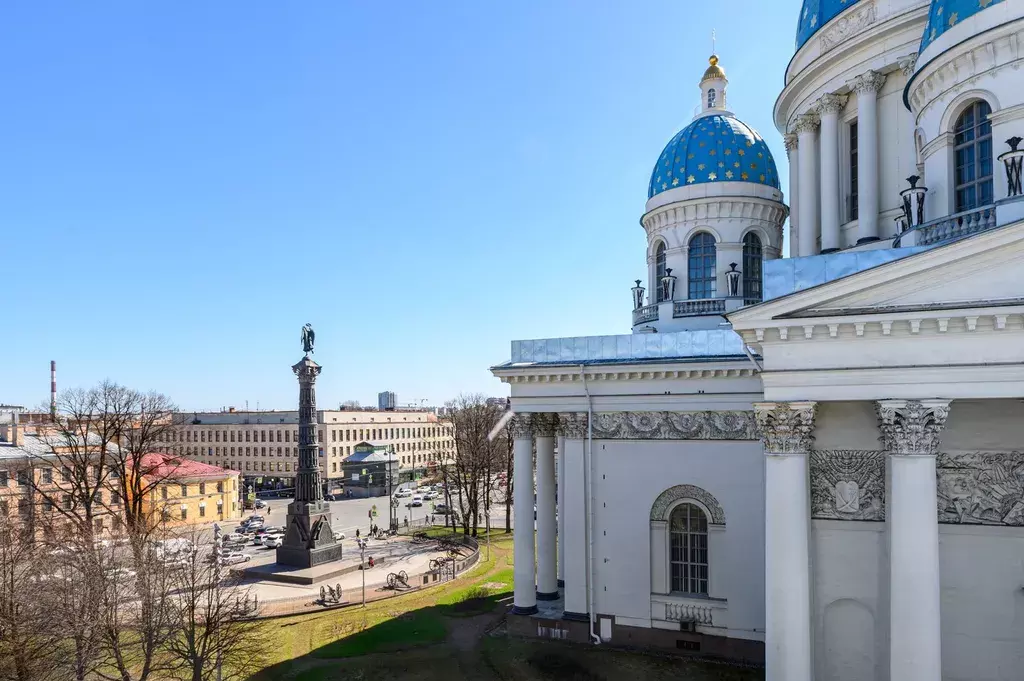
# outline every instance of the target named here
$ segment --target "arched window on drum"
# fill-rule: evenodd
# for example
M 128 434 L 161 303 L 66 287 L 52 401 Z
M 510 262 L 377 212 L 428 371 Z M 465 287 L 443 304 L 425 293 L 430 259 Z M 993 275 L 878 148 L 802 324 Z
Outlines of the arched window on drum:
M 743 237 L 742 264 L 743 279 L 742 296 L 749 301 L 761 301 L 763 297 L 763 252 L 761 239 L 755 232 L 749 232 Z

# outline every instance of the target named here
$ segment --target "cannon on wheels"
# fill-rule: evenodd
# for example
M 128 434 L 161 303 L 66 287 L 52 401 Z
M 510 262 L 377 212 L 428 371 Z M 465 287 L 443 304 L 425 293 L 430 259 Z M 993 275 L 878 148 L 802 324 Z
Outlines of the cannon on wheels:
M 408 576 L 405 570 L 402 570 L 397 573 L 389 573 L 387 577 L 387 588 L 394 590 L 409 588 L 408 580 Z
M 334 589 L 329 585 L 320 587 L 320 603 L 323 605 L 337 604 L 342 602 L 342 589 L 339 583 Z

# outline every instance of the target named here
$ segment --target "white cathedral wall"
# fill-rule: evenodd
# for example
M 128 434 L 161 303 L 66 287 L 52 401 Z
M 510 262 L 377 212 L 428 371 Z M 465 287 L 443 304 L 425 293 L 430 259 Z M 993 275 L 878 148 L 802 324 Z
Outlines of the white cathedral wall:
M 1024 528 L 970 524 L 939 524 L 943 675 L 944 681 L 1019 681 L 1024 655 Z M 886 522 L 857 522 L 817 519 L 812 521 L 813 628 L 816 678 L 825 681 L 873 680 L 888 681 L 888 539 Z M 947 454 L 1020 451 L 1024 446 L 1024 403 L 1019 400 L 954 400 L 942 437 L 940 451 Z M 880 449 L 873 402 L 820 402 L 815 431 L 815 449 Z M 1008 479 L 1004 486 L 1012 490 L 1020 482 Z
M 594 529 L 595 613 L 616 616 L 620 624 L 649 627 L 651 616 L 651 567 L 650 510 L 658 495 L 674 485 L 691 484 L 706 490 L 720 502 L 725 516 L 725 531 L 710 538 L 710 596 L 728 599 L 726 629 L 714 633 L 763 641 L 764 621 L 764 530 L 763 449 L 759 442 L 693 441 L 633 441 L 607 440 L 594 442 L 594 496 L 596 500 Z

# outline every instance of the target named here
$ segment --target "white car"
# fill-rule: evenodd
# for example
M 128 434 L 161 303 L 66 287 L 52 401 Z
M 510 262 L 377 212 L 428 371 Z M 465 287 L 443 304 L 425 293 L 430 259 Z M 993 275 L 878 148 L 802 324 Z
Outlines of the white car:
M 423 500 L 421 496 L 417 495 L 412 497 L 412 499 L 409 504 L 409 506 L 414 507 L 421 507 L 423 504 Z
M 282 546 L 283 542 L 283 536 L 279 535 L 267 535 L 263 540 L 263 545 L 267 548 L 276 548 Z
M 394 495 L 397 498 L 406 498 L 412 496 L 412 493 L 407 489 L 400 489 L 395 492 Z
M 250 561 L 251 557 L 248 555 L 236 552 L 229 552 L 221 555 L 221 565 L 231 565 Z

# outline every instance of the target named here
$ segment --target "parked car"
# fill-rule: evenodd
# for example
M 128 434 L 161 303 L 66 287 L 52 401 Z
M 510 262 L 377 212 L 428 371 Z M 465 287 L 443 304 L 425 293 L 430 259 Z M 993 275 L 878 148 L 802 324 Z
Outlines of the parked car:
M 255 508 L 258 509 L 267 508 L 269 504 L 265 501 L 261 499 L 257 499 L 255 502 Z
M 246 538 L 244 534 L 238 533 L 239 534 L 223 534 L 221 540 L 222 544 L 241 544 L 245 543 Z M 239 531 L 236 529 L 236 533 Z
M 251 557 L 245 554 L 237 552 L 230 552 L 221 555 L 221 565 L 231 565 L 250 561 Z
M 412 496 L 412 492 L 406 488 L 404 488 L 396 491 L 393 495 L 397 498 L 406 498 Z
M 269 535 L 263 539 L 263 545 L 268 548 L 275 548 L 280 547 L 283 543 L 283 537 L 279 535 Z
M 337 532 L 332 530 L 335 541 L 338 541 L 346 539 L 346 534 L 342 532 Z

